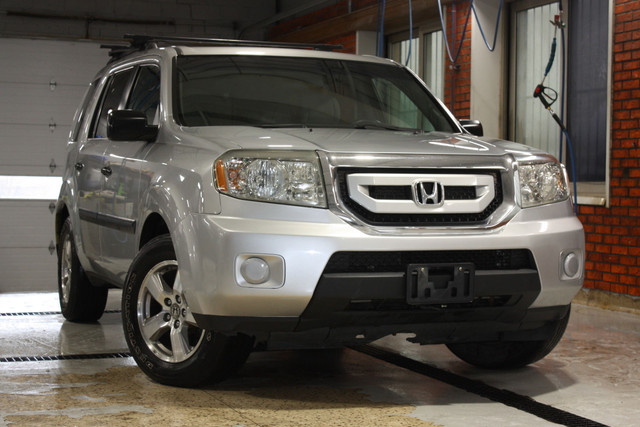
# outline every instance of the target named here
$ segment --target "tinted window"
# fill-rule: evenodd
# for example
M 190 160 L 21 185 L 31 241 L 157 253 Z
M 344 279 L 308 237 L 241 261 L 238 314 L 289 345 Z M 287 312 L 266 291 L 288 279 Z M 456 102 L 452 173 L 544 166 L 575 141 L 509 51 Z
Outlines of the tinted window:
M 148 123 L 157 124 L 158 121 L 156 115 L 159 106 L 160 86 L 160 72 L 158 68 L 154 66 L 145 66 L 140 68 L 126 108 L 143 112 L 146 114 Z
M 96 122 L 94 122 L 93 131 L 91 134 L 94 138 L 107 138 L 107 117 L 109 110 L 116 109 L 120 106 L 125 91 L 129 82 L 132 71 L 132 69 L 128 69 L 111 76 L 105 87 L 102 97 L 100 112 Z
M 382 123 L 410 129 L 452 131 L 457 130 L 424 87 L 405 69 L 392 65 L 309 58 L 292 58 L 249 56 L 183 56 L 178 58 L 178 93 L 176 109 L 180 123 L 187 126 L 241 125 L 262 126 L 357 127 L 365 123 Z
M 96 82 L 91 83 L 84 96 L 83 101 L 81 105 L 76 114 L 74 121 L 75 124 L 70 135 L 70 141 L 77 141 L 82 125 L 86 122 L 87 109 L 90 102 L 93 98 L 96 88 L 98 81 L 94 81 Z

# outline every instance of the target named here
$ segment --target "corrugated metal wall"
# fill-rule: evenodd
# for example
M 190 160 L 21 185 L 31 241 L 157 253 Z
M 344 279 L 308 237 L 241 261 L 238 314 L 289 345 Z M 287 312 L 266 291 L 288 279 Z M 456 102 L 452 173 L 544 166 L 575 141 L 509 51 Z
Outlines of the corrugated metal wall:
M 533 97 L 534 90 L 543 78 L 545 68 L 548 62 L 554 35 L 554 26 L 549 22 L 554 20 L 554 16 L 558 11 L 558 4 L 554 3 L 516 12 L 515 23 L 516 51 L 515 64 L 515 117 L 512 138 L 518 142 L 539 148 L 557 156 L 559 155 L 560 129 L 537 98 Z M 560 61 L 557 57 L 551 70 L 544 84 L 559 91 L 561 70 Z M 552 107 L 559 112 L 560 103 Z
M 574 145 L 577 177 L 578 181 L 605 181 L 606 167 L 607 131 L 606 127 L 607 107 L 607 88 L 609 29 L 609 3 L 605 0 L 582 0 L 570 2 L 568 33 L 572 48 L 568 50 L 568 69 L 567 84 L 568 98 L 567 113 L 569 134 Z

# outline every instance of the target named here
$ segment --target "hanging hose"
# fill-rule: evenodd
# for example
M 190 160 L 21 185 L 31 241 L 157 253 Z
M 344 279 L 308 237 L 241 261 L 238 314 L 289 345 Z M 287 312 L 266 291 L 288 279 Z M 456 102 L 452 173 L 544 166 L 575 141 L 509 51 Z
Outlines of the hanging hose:
M 378 5 L 377 28 L 377 37 L 376 56 L 384 56 L 384 20 L 385 16 L 386 0 L 378 0 Z
M 452 57 L 451 50 L 445 29 L 444 18 L 443 16 L 441 0 L 438 0 L 439 13 L 441 24 L 443 31 L 443 35 L 448 56 L 451 63 L 455 64 L 459 56 L 466 34 L 467 28 L 470 18 L 471 11 L 473 11 L 480 32 L 486 46 L 491 53 L 495 50 L 500 20 L 504 2 L 504 0 L 500 0 L 500 2 L 496 22 L 493 41 L 492 45 L 489 44 L 479 19 L 474 4 L 474 0 L 470 0 L 470 5 L 467 14 L 461 40 L 455 57 Z M 455 39 L 455 32 L 454 34 L 453 33 Z
M 549 73 L 554 61 L 556 51 L 557 41 L 556 43 L 556 38 L 555 34 L 552 43 L 551 50 L 549 60 L 546 67 L 542 83 L 544 83 L 544 81 Z
M 561 99 L 560 118 L 564 123 L 565 103 L 566 74 L 565 66 L 566 68 L 565 55 L 566 54 L 565 47 L 565 38 L 564 27 L 561 27 L 561 59 L 562 63 L 561 80 Z M 564 132 L 560 131 L 560 136 L 559 159 L 562 163 L 563 155 L 563 140 Z M 560 3 L 560 9 L 562 14 L 562 7 Z
M 500 2 L 497 16 L 495 28 L 493 41 L 492 45 L 489 45 L 476 11 L 473 0 L 471 0 L 471 7 L 473 11 L 478 27 L 484 42 L 488 50 L 492 52 L 495 50 L 497 39 L 501 14 L 503 7 L 504 0 L 500 0 Z
M 451 55 L 451 50 L 448 39 L 442 11 L 442 7 L 441 0 L 438 0 L 438 4 L 440 15 L 440 19 L 443 31 L 443 36 L 448 57 L 452 65 L 454 65 L 459 57 L 465 38 L 468 24 L 470 19 L 472 7 L 472 2 L 470 5 L 468 10 L 467 15 L 463 29 L 462 38 L 458 47 L 455 57 Z M 453 24 L 453 28 L 454 44 L 455 42 L 455 18 Z
M 411 0 L 409 0 L 409 45 L 407 57 L 405 64 L 405 66 L 408 66 L 411 57 L 413 33 L 413 29 L 412 10 L 412 4 Z
M 570 158 L 574 198 L 574 211 L 577 215 L 577 192 L 576 165 L 573 153 L 573 148 L 571 139 L 562 119 L 551 109 L 551 105 L 556 101 L 558 95 L 556 91 L 550 88 L 544 86 L 544 82 L 552 67 L 555 57 L 557 44 L 556 37 L 558 28 L 561 28 L 562 46 L 563 76 L 562 77 L 562 87 L 561 91 L 562 95 L 561 107 L 564 111 L 564 95 L 565 91 L 564 62 L 565 50 L 564 35 L 564 24 L 561 17 L 563 13 L 561 0 L 559 2 L 559 15 L 556 15 L 555 20 L 551 22 L 554 26 L 554 37 L 552 43 L 550 55 L 542 81 L 535 89 L 533 96 L 539 99 L 543 105 L 550 113 L 552 117 L 560 127 L 561 131 L 560 142 L 560 161 L 562 161 L 562 135 L 564 135 L 567 141 L 567 146 Z

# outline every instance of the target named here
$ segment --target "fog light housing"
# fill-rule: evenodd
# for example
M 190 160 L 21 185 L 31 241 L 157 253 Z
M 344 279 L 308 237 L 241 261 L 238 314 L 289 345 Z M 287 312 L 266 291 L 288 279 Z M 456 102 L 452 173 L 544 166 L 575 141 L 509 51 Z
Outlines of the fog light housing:
M 242 287 L 267 288 L 278 288 L 284 285 L 284 273 L 285 269 L 284 260 L 281 256 L 266 254 L 241 254 L 236 257 L 235 264 L 235 275 L 237 284 Z
M 560 268 L 560 278 L 564 280 L 574 279 L 579 277 L 582 275 L 583 263 L 583 259 L 582 252 L 577 250 L 569 250 L 562 253 L 560 259 L 561 263 Z
M 270 269 L 268 263 L 264 260 L 260 258 L 256 257 L 252 257 L 247 259 L 243 261 L 240 267 L 240 271 L 242 276 L 248 283 L 253 284 L 261 284 L 267 281 L 270 275 Z

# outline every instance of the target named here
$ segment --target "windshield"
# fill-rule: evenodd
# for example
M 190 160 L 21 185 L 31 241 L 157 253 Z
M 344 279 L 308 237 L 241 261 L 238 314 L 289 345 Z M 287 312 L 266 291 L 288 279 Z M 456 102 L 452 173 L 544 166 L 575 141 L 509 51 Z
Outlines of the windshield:
M 459 131 L 434 99 L 408 71 L 395 65 L 375 64 L 363 62 L 313 58 L 297 58 L 258 56 L 180 56 L 177 60 L 178 90 L 176 100 L 177 121 L 184 126 L 244 125 L 266 127 L 338 127 L 416 130 L 425 132 L 436 131 L 454 132 Z

